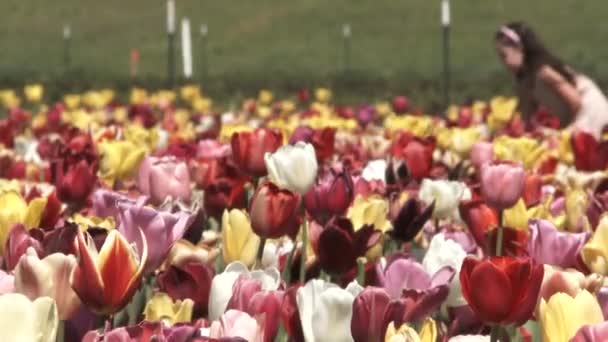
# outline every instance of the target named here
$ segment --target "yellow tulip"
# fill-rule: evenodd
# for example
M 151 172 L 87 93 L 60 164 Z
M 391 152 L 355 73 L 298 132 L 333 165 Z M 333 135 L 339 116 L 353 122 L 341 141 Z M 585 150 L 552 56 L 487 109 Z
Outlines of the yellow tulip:
M 223 141 L 229 141 L 233 134 L 239 132 L 252 131 L 252 128 L 250 126 L 243 124 L 224 124 L 221 126 L 220 133 L 220 140 Z
M 393 113 L 391 105 L 388 101 L 384 101 L 377 103 L 375 107 L 376 111 L 377 114 L 381 117 L 385 117 Z
M 94 117 L 90 114 L 83 110 L 76 110 L 74 111 L 66 111 L 62 113 L 61 120 L 65 123 L 69 124 L 82 130 L 88 131 L 91 128 L 97 127 L 94 121 Z
M 112 217 L 101 218 L 96 216 L 87 216 L 77 213 L 72 216 L 71 221 L 79 226 L 79 227 L 83 232 L 90 228 L 101 228 L 109 231 L 116 228 L 116 223 Z
M 467 157 L 475 142 L 479 141 L 482 137 L 481 132 L 477 127 L 471 127 L 467 128 L 454 128 L 441 130 L 437 135 L 437 141 L 439 146 L 445 150 L 449 150 L 457 154 L 462 157 Z
M 571 132 L 566 130 L 561 132 L 559 145 L 558 146 L 558 155 L 560 160 L 568 165 L 572 165 L 574 162 L 574 156 L 571 143 Z
M 538 162 L 542 160 L 542 156 L 547 152 L 547 147 L 536 140 L 528 137 L 524 137 L 514 138 L 506 136 L 500 136 L 493 141 L 494 153 L 497 159 L 501 160 L 517 162 L 521 162 L 527 170 L 531 170 Z
M 210 98 L 204 97 L 200 97 L 195 99 L 194 99 L 192 103 L 192 108 L 197 112 L 204 113 L 208 113 L 212 108 L 213 102 Z
M 118 123 L 123 123 L 127 122 L 128 118 L 128 110 L 124 107 L 118 107 L 114 109 L 112 118 Z
M 132 124 L 127 126 L 124 130 L 124 134 L 125 140 L 132 142 L 136 146 L 140 146 L 145 147 L 148 152 L 156 148 L 159 138 L 156 128 L 147 129 L 137 124 Z
M 435 342 L 437 338 L 437 329 L 435 321 L 428 317 L 424 322 L 419 334 L 412 328 L 406 324 L 401 325 L 399 329 L 395 329 L 394 322 L 390 323 L 386 332 L 384 342 Z
M 359 195 L 355 199 L 352 206 L 348 210 L 347 216 L 351 221 L 355 230 L 357 230 L 367 224 L 374 225 L 374 229 L 385 232 L 392 227 L 391 223 L 388 219 L 389 205 L 388 200 L 376 195 L 365 198 Z
M 591 271 L 603 275 L 608 275 L 608 216 L 603 216 L 600 221 L 591 239 L 584 246 L 581 251 L 582 260 Z
M 130 103 L 136 105 L 142 104 L 146 102 L 148 97 L 148 92 L 144 89 L 138 88 L 134 88 L 131 90 L 130 97 Z
M 565 215 L 552 216 L 550 209 L 550 205 L 552 202 L 552 198 L 548 198 L 545 202 L 541 203 L 536 206 L 527 209 L 525 203 L 522 198 L 512 207 L 503 211 L 503 224 L 504 226 L 520 230 L 528 230 L 528 221 L 531 219 L 543 219 L 552 222 L 557 228 L 562 229 L 565 225 L 566 218 Z
M 573 298 L 564 293 L 555 293 L 547 302 L 541 298 L 540 311 L 540 320 L 543 333 L 543 341 L 548 342 L 560 342 L 567 341 L 575 335 L 579 328 L 585 325 L 591 325 L 600 323 L 604 321 L 601 308 L 594 296 L 587 291 L 583 290 Z
M 332 93 L 329 89 L 325 88 L 317 88 L 315 91 L 315 100 L 319 102 L 324 104 L 329 103 L 332 97 Z
M 180 88 L 180 93 L 182 100 L 187 101 L 189 101 L 188 102 L 200 97 L 201 93 L 200 86 L 196 85 L 185 85 Z
M 260 238 L 253 232 L 249 216 L 244 210 L 234 209 L 229 211 L 225 210 L 222 216 L 222 236 L 223 246 L 222 251 L 225 264 L 235 261 L 240 261 L 249 267 L 255 263 L 258 249 L 260 242 Z
M 456 105 L 450 105 L 447 110 L 446 113 L 446 118 L 450 121 L 455 122 L 458 120 L 460 111 L 460 107 Z
M 570 231 L 574 231 L 577 229 L 581 219 L 586 217 L 586 210 L 588 206 L 589 200 L 588 195 L 583 189 L 580 188 L 576 189 L 572 189 L 566 192 L 565 200 L 566 222 L 566 229 Z
M 41 101 L 44 91 L 44 87 L 40 84 L 32 84 L 30 85 L 26 85 L 24 88 L 24 93 L 26 98 L 29 102 L 36 103 Z
M 192 313 L 194 304 L 193 300 L 188 298 L 183 300 L 178 300 L 174 302 L 166 293 L 157 292 L 149 300 L 144 310 L 144 316 L 146 321 L 162 321 L 166 323 L 170 326 L 179 323 L 183 323 L 190 322 L 192 318 Z
M 487 123 L 491 130 L 495 131 L 500 129 L 503 127 L 513 118 L 518 102 L 516 98 L 496 97 L 490 101 L 490 112 L 488 116 Z
M 297 108 L 295 103 L 293 101 L 289 100 L 285 100 L 281 102 L 281 112 L 284 114 L 288 114 L 293 113 L 296 109 Z
M 115 94 L 114 90 L 105 88 L 107 89 L 104 89 L 100 90 L 100 95 L 104 103 L 104 106 L 110 103 L 114 99 L 115 95 Z
M 433 131 L 435 124 L 430 116 L 422 116 L 406 115 L 402 116 L 394 115 L 388 115 L 385 120 L 383 124 L 385 128 L 392 130 L 390 131 L 406 130 L 413 133 L 415 135 L 421 137 L 427 136 Z
M 47 203 L 47 199 L 41 197 L 33 199 L 28 204 L 18 191 L 11 190 L 7 190 L 0 193 L 0 256 L 4 253 L 5 245 L 12 226 L 17 223 L 21 223 L 28 229 L 38 226 Z
M 100 92 L 98 91 L 87 91 L 83 96 L 83 102 L 88 106 L 93 108 L 94 109 L 100 109 L 106 106 L 107 104 L 106 100 L 107 100 L 106 96 Z
M 131 176 L 137 169 L 146 152 L 143 148 L 137 146 L 129 141 L 104 141 L 98 144 L 98 148 L 101 155 L 100 170 L 100 177 L 112 187 L 116 181 L 124 180 Z
M 274 95 L 273 94 L 272 92 L 266 89 L 261 89 L 258 96 L 258 102 L 262 105 L 266 106 L 270 104 L 273 100 Z
M 80 95 L 76 94 L 66 94 L 63 98 L 63 100 L 68 110 L 75 110 L 80 104 L 81 99 Z
M 21 100 L 16 94 L 14 90 L 3 90 L 0 94 L 0 99 L 5 107 L 10 109 L 11 108 L 18 107 L 20 104 Z

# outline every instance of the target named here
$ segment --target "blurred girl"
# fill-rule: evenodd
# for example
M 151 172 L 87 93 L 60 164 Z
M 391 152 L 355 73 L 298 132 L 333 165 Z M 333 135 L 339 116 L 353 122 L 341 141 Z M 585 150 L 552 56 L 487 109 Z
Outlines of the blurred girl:
M 587 131 L 599 139 L 604 126 L 608 124 L 608 100 L 596 84 L 586 76 L 576 71 L 564 63 L 547 50 L 533 30 L 524 23 L 517 22 L 502 26 L 495 35 L 495 42 L 498 55 L 507 69 L 513 73 L 516 79 L 519 102 L 519 108 L 525 118 L 528 119 L 542 106 L 561 119 L 562 126 L 568 125 L 575 129 Z

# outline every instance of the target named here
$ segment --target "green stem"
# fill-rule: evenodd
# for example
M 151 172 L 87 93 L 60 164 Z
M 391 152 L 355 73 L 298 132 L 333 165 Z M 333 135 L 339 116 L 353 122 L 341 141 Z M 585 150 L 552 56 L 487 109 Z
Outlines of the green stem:
M 499 212 L 499 224 L 497 228 L 498 229 L 497 233 L 496 250 L 496 256 L 502 256 L 503 240 L 503 230 L 502 219 L 503 213 L 501 209 Z
M 358 258 L 357 261 L 357 281 L 359 284 L 359 285 L 363 286 L 365 282 L 365 264 L 366 262 L 364 258 Z
M 257 253 L 257 268 L 262 268 L 262 261 L 264 249 L 266 243 L 266 239 L 265 237 L 261 237 L 260 240 L 260 242 Z
M 301 228 L 302 230 L 302 246 L 301 259 L 299 279 L 301 283 L 305 283 L 306 266 L 307 252 L 307 244 L 308 242 L 307 225 L 305 208 L 303 200 L 301 205 L 302 213 L 302 218 L 303 220 Z
M 293 247 L 288 257 L 287 262 L 284 269 L 283 268 L 282 278 L 285 282 L 285 283 L 289 285 L 291 280 L 291 272 L 293 260 L 294 255 L 297 248 L 296 247 L 296 243 L 295 241 Z
M 496 325 L 494 326 L 492 326 L 491 333 L 491 342 L 498 342 L 499 340 L 500 330 L 500 326 Z
M 58 325 L 56 338 L 56 342 L 64 342 L 65 338 L 65 321 L 61 320 L 60 320 Z

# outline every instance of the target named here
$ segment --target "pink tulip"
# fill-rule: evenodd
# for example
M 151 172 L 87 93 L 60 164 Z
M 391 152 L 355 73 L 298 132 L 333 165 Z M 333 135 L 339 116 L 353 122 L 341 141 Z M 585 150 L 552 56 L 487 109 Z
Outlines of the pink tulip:
M 148 246 L 148 258 L 144 270 L 144 274 L 148 274 L 160 266 L 170 251 L 175 241 L 179 240 L 183 236 L 187 229 L 194 220 L 194 216 L 185 212 L 171 213 L 156 210 L 150 207 L 124 203 L 120 205 L 120 223 L 118 230 L 131 242 L 136 244 L 139 251 L 143 251 L 143 245 L 140 236 L 140 230 L 143 232 Z
M 255 319 L 248 314 L 244 312 L 236 310 L 229 310 L 223 314 L 219 320 L 212 323 L 210 329 L 210 338 L 236 337 L 240 337 L 250 342 L 263 342 L 263 329 L 256 319 Z
M 479 141 L 474 144 L 470 153 L 470 159 L 473 165 L 479 170 L 484 164 L 492 161 L 494 157 L 493 144 L 489 142 Z
M 175 157 L 168 157 L 158 158 L 148 156 L 142 162 L 140 166 L 137 178 L 137 183 L 140 190 L 143 194 L 150 196 L 151 200 L 154 204 L 160 204 L 170 196 L 173 199 L 185 201 L 189 201 L 191 197 L 190 176 L 186 163 L 178 161 Z
M 225 157 L 231 155 L 231 146 L 226 144 L 220 144 L 217 140 L 209 139 L 199 141 L 197 148 L 197 157 L 205 159 L 217 159 Z
M 581 262 L 579 256 L 581 250 L 590 237 L 590 233 L 572 233 L 559 231 L 551 222 L 546 220 L 535 219 L 530 221 L 529 226 L 530 232 L 527 249 L 530 256 L 535 262 L 545 264 L 567 268 L 581 268 Z
M 593 342 L 608 341 L 608 322 L 604 322 L 596 325 L 586 325 L 579 329 L 575 336 L 570 339 L 570 342 Z
M 4 260 L 6 268 L 10 271 L 14 269 L 17 264 L 28 248 L 32 247 L 38 255 L 43 255 L 43 249 L 39 240 L 42 240 L 42 235 L 37 239 L 28 232 L 23 224 L 15 224 L 10 231 L 6 244 L 4 252 Z M 40 233 L 37 229 L 30 232 L 35 234 Z
M 507 163 L 490 163 L 482 165 L 481 174 L 481 185 L 483 197 L 487 204 L 498 210 L 503 210 L 511 207 L 515 205 L 523 193 L 525 180 L 525 173 L 523 169 L 520 165 Z

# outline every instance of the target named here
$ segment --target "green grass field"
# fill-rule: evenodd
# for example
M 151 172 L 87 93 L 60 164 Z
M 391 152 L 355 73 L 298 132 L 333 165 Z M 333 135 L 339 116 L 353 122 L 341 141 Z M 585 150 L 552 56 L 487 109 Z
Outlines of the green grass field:
M 188 16 L 194 25 L 195 79 L 200 80 L 202 59 L 199 28 L 203 22 L 209 26 L 208 55 L 209 74 L 202 84 L 213 96 L 229 98 L 251 93 L 262 87 L 290 92 L 303 86 L 327 85 L 334 87 L 339 95 L 377 97 L 397 93 L 407 93 L 414 99 L 428 104 L 440 101 L 441 31 L 439 24 L 440 0 L 305 0 L 295 1 L 273 0 L 176 0 L 178 17 Z M 166 72 L 165 0 L 52 0 L 1 0 L 0 5 L 0 49 L 0 87 L 17 86 L 30 81 L 43 81 L 58 90 L 98 86 L 129 87 L 129 50 L 136 47 L 141 53 L 140 82 L 155 87 L 162 86 Z M 608 11 L 608 3 L 597 0 L 452 0 L 452 39 L 453 91 L 457 101 L 469 96 L 482 97 L 510 90 L 510 79 L 501 68 L 494 54 L 492 39 L 494 31 L 503 22 L 519 19 L 531 22 L 555 51 L 572 65 L 604 83 L 608 78 L 604 62 L 608 55 L 605 39 L 608 35 L 608 26 L 603 23 Z M 351 72 L 344 74 L 342 28 L 344 22 L 352 26 Z M 72 65 L 67 71 L 63 63 L 62 26 L 69 22 L 73 32 L 71 47 Z

